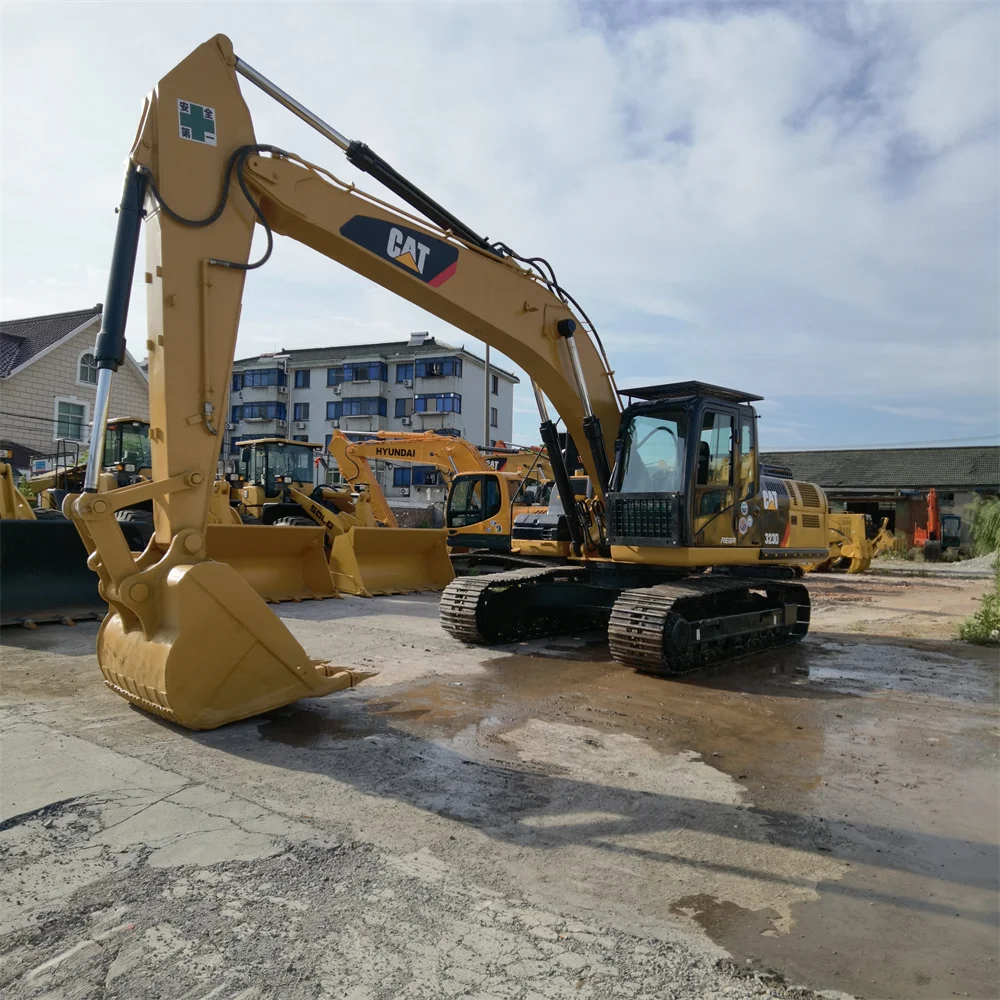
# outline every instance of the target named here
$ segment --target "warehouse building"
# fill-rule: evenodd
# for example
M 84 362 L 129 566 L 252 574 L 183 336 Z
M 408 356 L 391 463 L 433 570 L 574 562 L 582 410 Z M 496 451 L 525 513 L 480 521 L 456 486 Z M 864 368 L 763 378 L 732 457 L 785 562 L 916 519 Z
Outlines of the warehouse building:
M 927 528 L 926 494 L 932 487 L 936 490 L 941 513 L 961 516 L 963 542 L 969 542 L 967 508 L 977 495 L 995 495 L 1000 493 L 1000 445 L 982 446 L 832 450 L 763 453 L 761 461 L 789 468 L 795 478 L 818 484 L 826 491 L 832 509 L 870 514 L 877 525 L 888 517 L 888 528 L 895 533 L 904 533 L 912 545 L 915 527 Z

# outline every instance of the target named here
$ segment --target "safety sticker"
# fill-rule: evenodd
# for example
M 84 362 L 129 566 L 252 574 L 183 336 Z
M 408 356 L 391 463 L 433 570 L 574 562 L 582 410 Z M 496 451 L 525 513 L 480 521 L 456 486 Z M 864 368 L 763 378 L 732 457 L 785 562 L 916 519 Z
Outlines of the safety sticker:
M 747 515 L 746 520 L 746 527 L 748 531 L 751 527 L 752 528 L 754 520 L 752 515 Z
M 216 121 L 214 108 L 204 106 L 188 101 L 178 99 L 179 129 L 180 138 L 213 146 L 217 145 L 216 134 Z
M 747 525 L 747 517 L 740 517 L 738 524 L 738 530 L 740 535 L 746 534 L 748 526 Z
M 748 503 L 744 500 L 740 505 L 740 512 L 743 516 L 748 514 Z

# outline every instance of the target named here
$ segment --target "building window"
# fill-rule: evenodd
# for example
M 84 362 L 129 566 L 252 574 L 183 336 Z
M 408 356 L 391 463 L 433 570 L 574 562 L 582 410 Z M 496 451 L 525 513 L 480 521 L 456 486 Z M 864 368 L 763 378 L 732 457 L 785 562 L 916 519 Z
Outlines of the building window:
M 309 438 L 308 435 L 293 435 L 292 440 L 297 441 L 304 442 L 308 442 Z
M 286 419 L 286 404 L 277 402 L 260 402 L 258 403 L 243 403 L 242 408 L 242 419 L 246 420 L 259 419 L 266 419 L 271 420 L 278 419 L 282 420 Z
M 350 399 L 336 401 L 327 403 L 327 419 L 337 419 L 348 416 L 387 416 L 387 399 L 379 397 L 358 397 Z
M 293 408 L 294 420 L 299 421 L 304 421 L 309 420 L 310 405 L 307 401 L 302 403 L 295 403 Z
M 404 363 L 402 364 L 397 364 L 395 368 L 395 383 L 401 383 L 408 380 L 412 381 L 414 374 L 414 363 Z
M 310 370 L 308 369 L 295 370 L 294 383 L 295 388 L 310 388 Z
M 242 390 L 243 386 L 243 377 L 242 373 L 233 373 L 231 384 L 231 391 L 236 392 Z
M 343 369 L 343 381 L 347 382 L 352 381 L 375 380 L 388 381 L 388 369 L 386 364 L 382 362 L 360 363 L 344 364 Z
M 242 388 L 255 387 L 285 386 L 287 382 L 286 372 L 281 369 L 274 368 L 270 369 L 249 370 L 242 373 Z M 234 389 L 238 388 L 235 383 L 234 377 Z
M 499 394 L 499 377 L 495 374 L 491 376 L 491 394 L 495 395 Z
M 411 484 L 411 469 L 408 467 L 397 467 L 393 468 L 393 487 L 409 487 Z
M 231 407 L 231 422 L 236 423 L 242 419 L 242 405 L 235 405 Z
M 336 367 L 327 368 L 327 386 L 340 385 L 343 381 L 343 366 L 338 366 Z
M 413 466 L 412 471 L 411 484 L 415 486 L 419 485 L 430 486 L 440 485 L 440 481 L 438 470 L 433 466 Z
M 461 395 L 456 393 L 437 393 L 435 394 L 420 394 L 415 397 L 414 408 L 416 412 L 450 412 L 461 413 Z
M 395 417 L 398 418 L 411 415 L 413 411 L 413 397 L 406 397 L 395 399 Z
M 86 404 L 66 400 L 56 399 L 55 422 L 55 432 L 54 439 L 65 439 L 77 441 L 83 441 L 85 437 L 87 410 Z
M 242 441 L 253 440 L 253 435 L 249 436 L 236 436 L 230 439 L 229 451 L 231 456 L 240 453 Z
M 490 427 L 498 427 L 498 408 L 494 407 L 490 407 Z
M 430 358 L 418 360 L 415 365 L 416 377 L 427 377 L 462 376 L 462 362 L 460 358 L 454 357 L 446 358 Z
M 78 364 L 78 382 L 89 385 L 96 385 L 97 381 L 97 364 L 94 356 L 91 352 L 86 352 L 80 356 Z

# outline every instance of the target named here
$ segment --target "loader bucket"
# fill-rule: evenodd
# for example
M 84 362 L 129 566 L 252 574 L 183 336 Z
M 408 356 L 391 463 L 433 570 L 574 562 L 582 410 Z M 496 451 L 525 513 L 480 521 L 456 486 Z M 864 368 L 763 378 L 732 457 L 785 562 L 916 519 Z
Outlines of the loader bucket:
M 324 530 L 318 527 L 210 524 L 207 528 L 207 554 L 209 558 L 230 565 L 268 603 L 337 597 L 331 581 L 324 549 Z
M 0 526 L 0 624 L 35 623 L 104 617 L 108 608 L 98 589 L 99 577 L 87 565 L 88 553 L 73 522 L 60 518 L 38 520 L 4 520 Z M 130 526 L 122 525 L 130 547 L 142 551 L 141 540 Z
M 446 546 L 446 529 L 414 529 L 353 527 L 335 538 L 330 558 L 330 574 L 336 587 L 342 592 L 364 596 L 444 589 L 455 577 Z
M 138 622 L 130 627 L 120 613 L 114 610 L 103 622 L 98 635 L 98 659 L 106 684 L 115 692 L 140 707 L 190 729 L 207 730 L 291 703 L 303 697 L 318 697 L 353 686 L 373 674 L 336 667 L 311 659 L 250 585 L 231 567 L 215 561 L 173 566 L 155 591 L 159 610 L 157 629 L 147 638 Z

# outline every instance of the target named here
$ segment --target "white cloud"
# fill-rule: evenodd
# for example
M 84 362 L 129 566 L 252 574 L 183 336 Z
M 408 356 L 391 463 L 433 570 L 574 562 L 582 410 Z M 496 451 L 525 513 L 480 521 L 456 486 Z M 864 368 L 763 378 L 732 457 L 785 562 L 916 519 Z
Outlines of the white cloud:
M 0 303 L 5 317 L 81 307 L 102 299 L 123 163 L 146 90 L 190 49 L 217 30 L 230 30 L 238 53 L 345 133 L 364 140 L 481 233 L 548 258 L 600 328 L 621 385 L 694 377 L 758 391 L 783 404 L 781 423 L 761 431 L 811 444 L 942 437 L 939 415 L 970 408 L 989 419 L 998 387 L 997 8 L 991 4 L 646 6 L 610 25 L 586 4 L 286 4 L 188 7 L 109 5 L 4 5 L 2 12 L 2 261 Z M 471 338 L 288 240 L 279 240 L 272 262 L 248 278 L 238 352 L 404 337 L 417 328 L 478 350 Z M 370 188 L 332 146 L 246 84 L 259 138 L 291 148 Z M 517 437 L 534 438 L 534 410 L 526 377 L 517 395 Z M 142 297 L 130 316 L 129 344 L 142 354 Z

